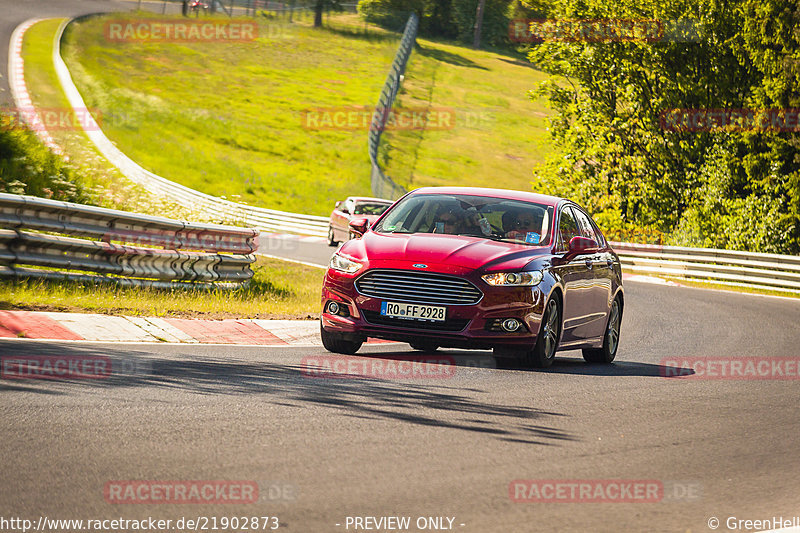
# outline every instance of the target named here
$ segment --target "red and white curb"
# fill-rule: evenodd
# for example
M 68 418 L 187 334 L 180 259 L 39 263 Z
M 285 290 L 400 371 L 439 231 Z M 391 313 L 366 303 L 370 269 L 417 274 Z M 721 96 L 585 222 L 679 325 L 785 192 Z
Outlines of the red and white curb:
M 155 342 L 205 344 L 265 345 L 276 346 L 322 346 L 319 334 L 319 322 L 314 320 L 227 319 L 221 320 L 116 316 L 97 314 L 18 311 L 0 311 L 0 338 L 41 339 L 75 341 L 118 342 Z M 383 343 L 388 342 L 370 338 L 367 343 Z
M 47 131 L 39 113 L 35 109 L 24 78 L 24 61 L 22 57 L 22 47 L 24 34 L 32 26 L 43 19 L 30 19 L 17 27 L 12 34 L 9 47 L 8 70 L 10 91 L 17 110 L 16 116 L 25 119 L 31 128 L 48 148 L 55 153 L 61 155 L 66 159 L 62 150 L 55 142 Z

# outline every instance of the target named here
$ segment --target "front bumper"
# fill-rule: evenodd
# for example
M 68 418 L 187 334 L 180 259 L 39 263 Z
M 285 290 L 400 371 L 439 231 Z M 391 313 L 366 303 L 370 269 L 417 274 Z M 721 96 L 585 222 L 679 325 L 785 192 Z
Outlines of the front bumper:
M 474 349 L 509 348 L 532 348 L 536 341 L 546 298 L 540 286 L 532 287 L 496 287 L 486 284 L 477 274 L 471 273 L 460 277 L 471 282 L 483 292 L 483 298 L 475 305 L 447 305 L 446 322 L 427 322 L 410 319 L 392 319 L 380 316 L 381 299 L 360 294 L 355 287 L 355 280 L 367 272 L 360 272 L 355 277 L 328 269 L 322 291 L 322 325 L 327 330 L 355 337 L 370 337 L 405 342 L 434 343 L 443 347 Z M 519 331 L 507 332 L 497 327 L 498 319 L 515 318 L 524 325 Z M 328 312 L 327 303 L 336 300 L 345 310 L 336 315 Z M 427 302 L 410 302 L 423 304 Z

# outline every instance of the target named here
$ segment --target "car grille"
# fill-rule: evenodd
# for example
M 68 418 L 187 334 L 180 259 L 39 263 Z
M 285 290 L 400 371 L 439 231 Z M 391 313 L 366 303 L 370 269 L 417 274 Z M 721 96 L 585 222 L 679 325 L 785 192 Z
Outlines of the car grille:
M 383 316 L 378 312 L 373 311 L 361 310 L 363 316 L 367 322 L 377 325 L 382 325 L 406 328 L 439 331 L 449 331 L 454 332 L 463 330 L 470 321 L 467 319 L 449 319 L 443 322 L 430 322 L 412 319 L 402 319 Z
M 356 288 L 362 295 L 388 300 L 428 304 L 451 305 L 470 305 L 479 302 L 483 296 L 482 292 L 469 281 L 444 275 L 434 274 L 425 272 L 390 270 L 372 270 L 361 276 L 355 283 Z

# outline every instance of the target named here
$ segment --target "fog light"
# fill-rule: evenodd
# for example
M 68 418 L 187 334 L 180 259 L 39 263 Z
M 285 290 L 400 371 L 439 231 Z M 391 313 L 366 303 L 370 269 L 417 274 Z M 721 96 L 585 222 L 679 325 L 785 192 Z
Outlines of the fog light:
M 340 308 L 340 307 L 338 303 L 334 301 L 330 301 L 328 305 L 328 312 L 331 314 L 339 314 Z
M 508 332 L 514 332 L 520 329 L 522 325 L 520 321 L 514 318 L 509 318 L 502 321 L 501 325 L 502 329 Z

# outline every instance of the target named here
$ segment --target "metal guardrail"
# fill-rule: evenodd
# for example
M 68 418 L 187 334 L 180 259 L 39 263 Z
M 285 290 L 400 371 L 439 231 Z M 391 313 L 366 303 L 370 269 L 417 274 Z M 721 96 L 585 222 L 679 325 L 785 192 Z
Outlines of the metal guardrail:
M 610 244 L 620 257 L 623 270 L 639 274 L 651 274 L 688 279 L 696 279 L 725 285 L 749 287 L 788 292 L 800 292 L 800 256 L 796 256 L 701 248 L 611 242 Z
M 415 43 L 419 22 L 416 14 L 412 13 L 408 20 L 397 52 L 386 81 L 381 92 L 379 100 L 372 118 L 368 139 L 368 150 L 371 163 L 371 188 L 373 196 L 381 198 L 396 199 L 407 191 L 394 182 L 390 177 L 385 175 L 378 162 L 378 153 L 381 137 L 385 129 L 386 122 L 402 82 L 407 62 Z
M 161 177 L 141 167 L 118 149 L 104 134 L 93 118 L 88 117 L 84 126 L 85 133 L 105 157 L 128 178 L 156 196 L 167 199 L 201 214 L 270 232 L 291 233 L 323 237 L 327 236 L 329 218 L 320 216 L 299 214 L 246 205 L 215 197 L 189 188 Z M 87 108 L 60 53 L 60 43 L 65 28 L 70 20 L 60 26 L 55 39 L 53 54 L 53 60 L 57 74 L 71 107 L 75 109 L 83 109 Z
M 254 271 L 249 267 L 255 260 L 258 230 L 212 224 L 199 224 L 35 197 L 0 193 L 0 275 L 5 276 L 79 281 L 110 282 L 128 286 L 147 286 L 161 288 L 235 288 L 251 279 Z M 28 267 L 42 267 L 67 271 L 46 270 Z M 71 272 L 90 272 L 96 275 Z

